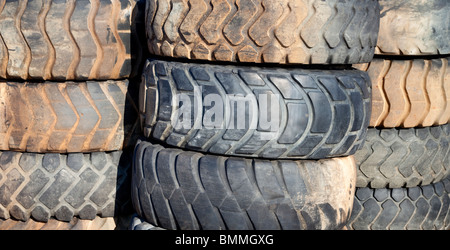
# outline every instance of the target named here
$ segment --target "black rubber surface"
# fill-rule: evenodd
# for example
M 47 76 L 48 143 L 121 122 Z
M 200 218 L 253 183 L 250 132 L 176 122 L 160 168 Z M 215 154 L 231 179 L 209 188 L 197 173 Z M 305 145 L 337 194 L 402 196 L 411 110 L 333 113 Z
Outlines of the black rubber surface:
M 366 72 L 351 69 L 327 70 L 268 68 L 187 63 L 153 60 L 147 62 L 140 92 L 140 107 L 145 136 L 157 139 L 170 145 L 197 151 L 233 156 L 257 157 L 275 159 L 319 159 L 351 155 L 361 148 L 364 142 L 371 114 L 371 87 L 369 78 Z
M 357 187 L 386 188 L 391 188 L 412 187 L 440 182 L 450 175 L 450 124 L 433 127 L 404 129 L 398 128 L 386 129 L 370 128 L 367 137 L 364 147 L 355 154 L 358 168 L 357 173 Z
M 131 154 L 118 151 L 107 153 L 102 152 L 86 154 L 81 153 L 65 154 L 50 153 L 46 154 L 23 153 L 8 151 L 0 151 L 0 219 L 7 219 L 12 218 L 17 220 L 26 221 L 31 217 L 37 221 L 47 222 L 51 217 L 61 221 L 71 221 L 74 216 L 82 219 L 93 220 L 97 215 L 103 217 L 111 217 L 119 214 L 123 215 L 132 212 L 130 196 Z
M 223 157 L 165 148 L 142 141 L 136 145 L 132 174 L 132 198 L 134 207 L 139 217 L 155 226 L 167 229 L 198 230 L 242 229 L 249 230 L 274 229 L 340 229 L 347 223 L 353 202 L 356 176 L 354 158 L 350 157 L 327 159 L 316 161 L 274 161 L 255 159 Z
M 435 184 L 419 187 L 391 189 L 381 189 L 357 188 L 352 214 L 347 227 L 348 229 L 361 230 L 421 230 L 450 229 L 450 180 L 446 179 L 443 181 Z

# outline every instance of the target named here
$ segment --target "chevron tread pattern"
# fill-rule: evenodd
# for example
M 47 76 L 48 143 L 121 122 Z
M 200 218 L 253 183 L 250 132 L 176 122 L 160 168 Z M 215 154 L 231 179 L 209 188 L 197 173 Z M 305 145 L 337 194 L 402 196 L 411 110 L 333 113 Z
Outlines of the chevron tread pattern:
M 99 152 L 88 154 L 79 153 L 67 154 L 61 154 L 49 153 L 45 154 L 27 153 L 22 153 L 10 151 L 0 151 L 0 219 L 14 219 L 22 221 L 26 221 L 32 218 L 37 221 L 46 222 L 51 218 L 55 218 L 60 221 L 70 221 L 75 217 L 82 219 L 93 220 L 97 215 L 103 217 L 112 217 L 118 213 L 127 213 L 131 211 L 130 189 L 131 161 L 129 153 L 122 153 L 122 151 L 116 151 L 109 153 Z
M 434 184 L 425 186 L 408 188 L 386 189 L 357 188 L 352 214 L 348 224 L 347 228 L 353 230 L 450 230 L 450 180 L 446 179 L 441 182 Z
M 141 118 L 144 124 L 144 135 L 164 142 L 170 145 L 197 151 L 219 154 L 276 159 L 318 159 L 351 155 L 361 148 L 364 142 L 370 117 L 371 97 L 370 81 L 365 72 L 354 70 L 314 70 L 271 68 L 261 68 L 238 66 L 217 66 L 205 64 L 183 63 L 159 61 L 149 61 L 144 71 L 144 79 L 141 84 L 140 99 Z M 177 115 L 180 110 L 189 110 L 192 117 L 189 122 L 185 122 L 187 113 L 182 116 Z M 207 123 L 211 110 L 218 111 L 212 125 Z M 271 119 L 275 122 L 266 128 L 263 118 L 265 114 L 267 122 Z M 278 121 L 268 114 L 279 114 Z M 187 98 L 191 100 L 190 105 L 182 101 Z M 214 99 L 215 104 L 208 103 L 208 99 Z M 234 97 L 238 98 L 236 102 L 229 100 Z M 180 129 L 178 122 L 185 124 Z M 273 104 L 262 105 L 264 101 Z M 245 97 L 243 102 L 238 96 Z
M 355 157 L 358 167 L 357 187 L 386 188 L 394 188 L 411 187 L 439 182 L 446 178 L 450 175 L 450 124 L 434 127 L 401 129 L 380 129 L 370 128 L 367 137 L 367 139 L 362 149 L 355 153 Z
M 132 197 L 134 206 L 139 216 L 153 225 L 167 229 L 196 230 L 209 230 L 242 229 L 246 230 L 313 229 L 339 229 L 346 224 L 354 198 L 355 164 L 353 157 L 327 159 L 316 161 L 275 161 L 217 156 L 166 148 L 141 141 L 136 146 L 132 173 Z
M 351 1 L 288 0 L 149 0 L 146 11 L 148 44 L 150 52 L 157 55 L 182 58 L 217 61 L 247 62 L 293 64 L 347 64 L 368 62 L 372 59 L 377 40 L 379 24 L 379 6 L 376 0 Z
M 372 114 L 370 126 L 375 127 L 393 128 L 398 127 L 410 128 L 415 127 L 426 127 L 446 124 L 450 122 L 450 70 L 448 57 L 437 59 L 415 59 L 411 60 L 397 59 L 396 60 L 375 58 L 368 64 L 355 65 L 358 69 L 367 71 L 372 81 L 373 96 L 372 105 Z
M 135 59 L 132 66 L 130 47 L 132 43 L 139 44 L 139 40 L 132 36 L 130 27 L 135 24 L 132 14 L 136 4 L 136 0 L 101 0 L 83 1 L 79 0 L 63 1 L 48 0 L 20 1 L 11 1 L 1 0 L 0 5 L 0 78 L 7 79 L 40 80 L 98 80 L 121 79 L 129 77 L 132 72 L 132 67 L 142 64 Z
M 120 150 L 129 143 L 137 124 L 138 118 L 133 98 L 128 92 L 128 80 L 116 81 L 60 82 L 29 83 L 13 82 L 0 83 L 0 150 L 8 150 L 41 153 L 52 152 L 56 153 L 79 152 L 106 151 Z M 127 119 L 123 118 L 127 113 Z

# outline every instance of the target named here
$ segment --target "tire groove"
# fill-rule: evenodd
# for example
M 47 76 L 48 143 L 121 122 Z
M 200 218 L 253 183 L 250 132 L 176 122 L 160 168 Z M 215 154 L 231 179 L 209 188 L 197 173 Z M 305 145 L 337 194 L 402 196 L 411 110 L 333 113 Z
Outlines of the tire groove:
M 75 9 L 76 0 L 68 0 L 65 12 L 64 11 L 63 22 L 63 28 L 67 34 L 72 45 L 72 53 L 73 57 L 71 62 L 67 70 L 67 78 L 71 78 L 72 79 L 76 78 L 76 70 L 81 59 L 80 50 L 73 35 L 71 31 L 70 24 L 70 19 Z

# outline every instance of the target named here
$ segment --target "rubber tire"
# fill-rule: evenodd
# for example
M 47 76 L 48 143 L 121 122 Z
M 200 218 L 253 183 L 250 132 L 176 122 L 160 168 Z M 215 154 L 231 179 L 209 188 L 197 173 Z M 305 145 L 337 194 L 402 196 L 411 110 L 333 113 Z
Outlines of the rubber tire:
M 55 219 L 51 219 L 47 222 L 38 222 L 33 220 L 29 220 L 25 222 L 13 220 L 12 219 L 6 220 L 0 220 L 0 230 L 116 230 L 127 229 L 122 227 L 115 222 L 114 218 L 110 217 L 106 218 L 97 217 L 93 220 L 82 220 L 78 218 L 73 218 L 73 220 L 69 222 L 65 222 L 59 221 Z
M 370 128 L 367 137 L 364 147 L 355 154 L 355 158 L 358 167 L 357 172 L 357 187 L 386 188 L 395 188 L 412 187 L 420 185 L 427 185 L 439 182 L 446 178 L 450 175 L 450 123 L 442 126 L 421 128 L 400 129 L 396 128 L 390 129 L 380 129 Z
M 139 120 L 137 106 L 134 102 L 132 93 L 128 90 L 128 80 L 122 81 L 50 82 L 37 83 L 25 82 L 12 82 L 0 83 L 0 150 L 10 150 L 24 152 L 46 153 L 51 152 L 55 153 L 109 151 L 122 150 L 125 146 L 135 143 L 134 132 Z
M 199 230 L 242 229 L 246 230 L 313 229 L 339 229 L 345 225 L 350 214 L 354 196 L 356 169 L 353 157 L 328 159 L 316 161 L 272 161 L 256 159 L 223 157 L 166 148 L 142 141 L 136 145 L 132 174 L 132 198 L 135 210 L 140 217 L 155 226 L 173 230 Z
M 133 47 L 147 48 L 142 46 L 135 28 L 142 28 L 143 20 L 136 20 L 144 17 L 138 12 L 144 12 L 144 7 L 139 1 L 143 2 L 145 0 L 121 0 L 117 1 L 107 0 L 85 1 L 80 0 L 68 1 L 55 1 L 33 0 L 35 1 L 7 1 L 0 9 L 0 78 L 6 79 L 41 80 L 101 80 L 124 79 L 138 74 L 139 69 L 144 61 L 138 56 L 131 55 Z M 144 35 L 145 29 L 137 31 Z
M 381 12 L 381 16 L 378 41 L 375 54 L 386 55 L 406 55 L 410 56 L 427 55 L 441 55 L 450 54 L 450 28 L 449 21 L 450 5 L 447 0 L 398 0 L 394 1 L 388 0 L 380 0 Z
M 419 127 L 426 127 L 446 124 L 450 122 L 450 70 L 449 57 L 436 59 L 414 59 L 410 60 L 398 59 L 393 60 L 376 58 L 369 64 L 355 65 L 355 67 L 361 70 L 367 71 L 372 81 L 372 114 L 370 126 L 375 127 L 393 128 L 398 127 L 408 128 Z
M 192 59 L 218 61 L 293 64 L 348 64 L 370 62 L 374 54 L 379 28 L 379 3 L 374 0 L 350 0 L 346 1 L 332 0 L 325 1 L 317 0 L 291 0 L 233 1 L 165 0 L 149 0 L 146 11 L 148 46 L 150 52 L 156 55 Z
M 316 70 L 250 67 L 171 62 L 153 60 L 148 62 L 144 71 L 144 79 L 141 83 L 140 104 L 144 135 L 164 142 L 170 145 L 197 151 L 233 156 L 259 157 L 274 159 L 319 159 L 352 155 L 361 147 L 364 142 L 370 117 L 371 101 L 370 80 L 365 72 L 354 70 Z M 266 94 L 273 102 L 278 96 L 279 106 L 269 113 L 279 114 L 279 121 L 268 128 L 263 128 L 262 123 L 264 114 L 258 110 L 269 110 L 258 104 L 264 97 L 260 98 L 260 94 Z M 206 96 L 215 93 L 214 102 L 224 114 L 215 120 L 223 123 L 212 126 L 205 126 L 204 122 L 208 114 Z M 174 125 L 184 121 L 175 114 L 185 105 L 193 117 L 187 127 L 178 128 Z M 229 97 L 246 96 L 245 115 L 234 111 L 235 105 Z M 182 95 L 191 97 L 191 105 L 182 104 Z M 222 109 L 217 103 L 220 97 L 223 104 Z M 194 103 L 205 104 L 203 109 Z M 240 122 L 245 122 L 245 126 L 239 126 Z
M 447 179 L 443 181 L 435 184 L 419 187 L 391 189 L 381 189 L 357 188 L 352 214 L 347 227 L 350 230 L 450 230 L 450 180 Z
M 0 151 L 0 219 L 12 219 L 26 221 L 31 218 L 37 221 L 46 222 L 52 217 L 60 221 L 70 221 L 75 217 L 92 221 L 97 215 L 103 217 L 131 214 L 132 210 L 130 185 L 131 177 L 131 152 L 114 151 L 109 153 L 99 152 L 88 154 L 79 153 L 69 154 L 56 154 L 52 153 L 46 154 L 23 153 L 8 151 Z

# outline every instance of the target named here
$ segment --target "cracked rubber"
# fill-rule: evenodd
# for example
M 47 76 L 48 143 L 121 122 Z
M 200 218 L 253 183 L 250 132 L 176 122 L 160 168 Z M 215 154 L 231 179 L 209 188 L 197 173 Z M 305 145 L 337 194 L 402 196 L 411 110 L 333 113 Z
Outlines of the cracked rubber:
M 26 221 L 31 218 L 37 221 L 46 222 L 52 218 L 62 221 L 70 221 L 75 217 L 92 221 L 97 215 L 103 217 L 112 217 L 120 214 L 124 215 L 132 212 L 131 198 L 130 194 L 131 156 L 129 152 L 116 151 L 108 153 L 100 152 L 88 154 L 79 153 L 67 154 L 59 154 L 51 153 L 45 154 L 23 153 L 8 151 L 0 151 L 0 219 L 14 219 L 22 221 Z
M 216 61 L 292 64 L 348 64 L 369 62 L 373 57 L 378 35 L 379 23 L 379 3 L 375 0 L 350 0 L 346 1 L 332 0 L 323 1 L 318 0 L 222 0 L 148 0 L 146 12 L 148 45 L 150 53 L 157 55 L 181 58 Z
M 441 55 L 450 54 L 450 24 L 449 20 L 450 6 L 448 0 L 380 0 L 381 14 L 379 33 L 377 47 L 375 53 L 382 55 L 410 55 L 414 56 L 435 55 Z
M 352 214 L 348 224 L 347 228 L 351 230 L 450 230 L 450 180 L 447 179 L 443 181 L 435 184 L 419 187 L 391 189 L 381 189 L 357 188 L 355 198 Z
M 144 9 L 143 0 L 99 0 L 87 1 L 77 0 L 71 1 L 49 0 L 5 1 L 0 8 L 0 78 L 7 79 L 40 80 L 102 80 L 123 79 L 137 75 L 144 61 L 139 55 L 142 51 L 133 51 L 134 47 L 143 49 L 140 36 L 146 32 L 142 24 L 144 20 Z
M 446 124 L 450 122 L 450 67 L 448 57 L 437 59 L 414 59 L 410 60 L 400 59 L 391 60 L 387 59 L 374 58 L 372 62 L 368 64 L 353 65 L 358 69 L 367 71 L 372 81 L 372 114 L 370 126 L 375 127 L 393 128 L 398 127 L 408 128 L 417 127 L 426 127 Z
M 134 207 L 139 217 L 157 227 L 173 230 L 233 230 L 242 229 L 247 230 L 312 229 L 340 229 L 347 223 L 353 203 L 356 177 L 354 160 L 352 156 L 314 161 L 275 161 L 217 156 L 166 148 L 143 141 L 139 141 L 135 149 L 132 173 L 132 198 Z
M 153 60 L 148 62 L 144 71 L 144 79 L 141 83 L 140 98 L 141 119 L 145 136 L 162 141 L 170 145 L 196 151 L 218 154 L 276 159 L 319 159 L 352 155 L 361 147 L 364 142 L 370 118 L 371 100 L 370 80 L 365 72 L 353 69 L 345 70 L 325 70 L 262 68 L 239 66 L 219 66 L 204 64 L 169 62 Z M 279 120 L 275 119 L 273 114 L 279 115 Z M 215 102 L 208 103 L 211 96 Z M 216 115 L 209 120 L 213 111 Z M 186 99 L 191 100 L 189 105 Z
M 383 129 L 370 128 L 368 132 L 366 141 L 362 149 L 355 153 L 355 158 L 358 167 L 357 172 L 357 187 L 386 188 L 394 188 L 411 187 L 430 184 L 442 181 L 450 175 L 450 124 L 440 126 L 421 128 L 399 129 L 401 128 Z
M 133 86 L 128 87 L 128 80 L 115 81 L 61 82 L 26 83 L 18 82 L 0 82 L 0 150 L 9 150 L 25 152 L 45 153 L 50 152 L 58 153 L 79 152 L 108 151 L 120 150 L 128 145 L 133 143 L 132 139 L 134 130 L 138 125 L 137 107 L 133 99 L 134 94 L 129 91 Z

